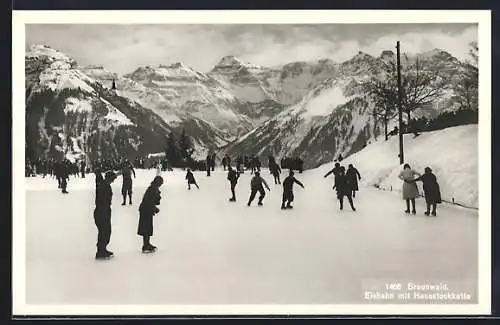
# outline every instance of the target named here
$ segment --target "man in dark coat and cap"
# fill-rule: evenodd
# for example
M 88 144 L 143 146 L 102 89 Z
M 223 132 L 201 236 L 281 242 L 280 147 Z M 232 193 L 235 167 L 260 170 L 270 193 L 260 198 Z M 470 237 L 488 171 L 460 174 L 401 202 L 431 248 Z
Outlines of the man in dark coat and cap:
M 98 230 L 98 233 L 96 259 L 105 259 L 113 256 L 113 252 L 107 250 L 107 245 L 109 244 L 111 232 L 111 207 L 113 192 L 112 194 L 111 184 L 117 177 L 113 171 L 107 171 L 104 178 L 103 178 L 100 171 L 95 171 L 96 193 L 94 215 L 94 220 Z
M 290 206 L 294 199 L 293 188 L 293 184 L 296 183 L 304 189 L 304 185 L 294 177 L 294 173 L 293 170 L 290 170 L 289 175 L 284 179 L 283 184 L 283 197 L 282 202 L 281 209 L 290 209 L 294 207 Z
M 129 199 L 129 203 L 131 206 L 132 202 L 132 173 L 135 179 L 136 176 L 135 171 L 131 163 L 128 160 L 123 163 L 121 174 L 123 179 L 121 192 L 123 197 L 122 205 L 126 205 L 126 200 L 128 194 Z

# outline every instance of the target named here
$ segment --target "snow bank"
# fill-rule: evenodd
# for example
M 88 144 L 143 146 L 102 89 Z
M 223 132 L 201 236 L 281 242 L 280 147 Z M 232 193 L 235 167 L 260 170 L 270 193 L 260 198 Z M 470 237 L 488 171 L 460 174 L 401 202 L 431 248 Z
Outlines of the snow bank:
M 423 133 L 416 138 L 412 135 L 404 135 L 404 146 L 405 162 L 418 172 L 423 173 L 426 166 L 430 167 L 436 176 L 441 189 L 441 193 L 444 200 L 476 208 L 478 207 L 478 125 L 467 125 L 431 132 Z M 398 154 L 399 150 L 398 137 L 394 136 L 387 141 L 381 140 L 369 145 L 357 153 L 350 156 L 341 162 L 345 166 L 351 163 L 358 169 L 362 177 L 362 183 L 388 190 L 401 190 L 402 183 L 397 176 L 402 168 L 399 164 Z M 316 169 L 325 172 L 333 167 L 331 162 Z M 423 193 L 422 186 L 419 181 L 419 191 Z

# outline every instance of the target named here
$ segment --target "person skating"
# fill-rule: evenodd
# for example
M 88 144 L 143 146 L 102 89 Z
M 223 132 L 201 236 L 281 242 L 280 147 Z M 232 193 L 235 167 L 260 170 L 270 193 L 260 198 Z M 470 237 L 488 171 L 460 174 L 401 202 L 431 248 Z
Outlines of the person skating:
M 421 175 L 411 169 L 410 164 L 405 164 L 403 169 L 398 176 L 403 181 L 402 194 L 403 198 L 406 202 L 406 208 L 405 213 L 410 213 L 410 201 L 412 205 L 412 214 L 416 214 L 415 200 L 418 195 L 418 189 L 416 183 L 414 182 L 415 178 Z
M 105 177 L 103 178 L 100 171 L 94 171 L 95 175 L 96 189 L 94 216 L 95 223 L 98 230 L 96 259 L 104 259 L 114 256 L 113 252 L 107 250 L 107 245 L 109 244 L 111 232 L 111 205 L 113 193 L 110 185 L 116 178 L 116 174 L 111 171 L 106 172 Z
M 441 203 L 441 197 L 440 188 L 436 176 L 432 173 L 432 169 L 429 167 L 424 168 L 424 174 L 414 180 L 413 182 L 422 181 L 423 183 L 424 196 L 425 198 L 427 209 L 425 215 L 433 214 L 431 215 L 436 217 L 436 210 L 437 204 Z M 432 212 L 430 211 L 432 206 Z
M 85 178 L 86 172 L 86 165 L 85 161 L 82 161 L 80 167 L 81 178 Z
M 362 179 L 361 178 L 359 171 L 351 164 L 349 164 L 346 172 L 346 176 L 350 178 L 352 185 L 353 190 L 352 191 L 352 197 L 355 198 L 355 194 L 359 189 L 358 184 L 358 180 Z
M 207 176 L 211 176 L 211 157 L 210 153 L 209 153 L 206 158 L 206 168 Z
M 356 212 L 356 210 L 353 204 L 352 195 L 352 190 L 353 186 L 352 181 L 349 177 L 346 176 L 344 167 L 340 167 L 340 169 L 337 176 L 336 183 L 333 188 L 337 190 L 337 197 L 339 201 L 340 206 L 340 210 L 343 210 L 343 204 L 344 196 L 347 197 L 352 210 Z
M 294 177 L 294 173 L 293 170 L 290 170 L 289 175 L 284 179 L 283 184 L 283 195 L 281 209 L 290 209 L 294 207 L 290 205 L 294 201 L 293 185 L 295 183 L 296 183 L 303 188 L 305 188 L 303 184 Z
M 128 194 L 129 199 L 129 203 L 131 206 L 132 202 L 132 173 L 135 179 L 136 176 L 135 171 L 130 162 L 126 161 L 128 162 L 125 162 L 122 168 L 121 175 L 122 173 L 122 188 L 121 192 L 123 197 L 122 205 L 126 205 L 126 200 Z
M 269 192 L 271 190 L 270 189 L 266 181 L 261 177 L 259 172 L 255 172 L 255 174 L 251 181 L 251 192 L 247 206 L 250 206 L 256 195 L 258 191 L 259 192 L 259 196 L 258 205 L 261 206 L 264 204 L 262 202 L 265 196 L 265 192 L 264 187 L 265 186 Z
M 221 161 L 223 168 L 223 170 L 226 171 L 226 167 L 228 167 L 227 156 L 224 156 L 222 159 L 222 163 Z
M 150 238 L 153 234 L 153 216 L 159 212 L 159 208 L 156 206 L 160 204 L 161 196 L 160 187 L 163 183 L 163 178 L 160 176 L 155 176 L 155 177 L 146 191 L 144 195 L 141 203 L 139 207 L 139 220 L 137 234 L 143 238 L 142 253 L 148 253 L 156 251 L 156 246 L 153 246 L 150 242 Z
M 61 192 L 64 194 L 67 194 L 67 184 L 69 179 L 70 169 L 69 163 L 66 161 L 62 163 L 61 162 L 60 169 L 61 188 Z
M 281 184 L 280 176 L 281 170 L 280 166 L 273 161 L 271 161 L 270 164 L 269 168 L 274 178 L 275 184 Z
M 231 165 L 228 165 L 228 172 L 227 179 L 229 180 L 230 184 L 231 192 L 232 196 L 229 200 L 229 201 L 234 202 L 236 201 L 235 190 L 235 188 L 237 184 L 237 182 L 240 176 L 240 173 L 232 168 Z
M 190 168 L 188 168 L 187 171 L 185 178 L 187 180 L 188 186 L 188 190 L 192 189 L 191 188 L 191 184 L 194 184 L 199 190 L 199 187 Z
M 326 178 L 330 175 L 333 174 L 334 176 L 334 184 L 333 189 L 335 189 L 335 185 L 337 184 L 340 172 L 343 167 L 340 166 L 340 163 L 336 162 L 338 163 L 335 163 L 335 167 L 324 175 L 324 178 Z

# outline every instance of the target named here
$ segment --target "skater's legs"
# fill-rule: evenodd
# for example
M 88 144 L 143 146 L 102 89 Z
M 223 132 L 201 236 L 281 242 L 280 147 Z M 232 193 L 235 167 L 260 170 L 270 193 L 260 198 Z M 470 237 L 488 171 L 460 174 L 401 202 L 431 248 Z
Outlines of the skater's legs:
M 150 244 L 150 236 L 143 236 L 143 247 L 148 247 Z
M 415 205 L 415 199 L 411 199 L 410 202 L 411 200 L 412 208 L 412 212 L 415 213 L 416 212 Z
M 342 195 L 340 195 L 338 199 L 339 199 L 340 209 L 341 211 L 343 208 L 343 202 L 344 196 Z
M 426 202 L 426 208 L 427 208 L 425 213 L 426 215 L 430 214 L 431 204 L 432 203 Z
M 404 200 L 406 201 L 406 210 L 405 212 L 409 213 L 410 211 L 410 200 L 408 199 Z
M 432 212 L 434 216 L 436 213 L 437 204 L 435 203 L 433 203 L 432 206 Z
M 248 205 L 250 205 L 254 199 L 256 195 L 257 191 L 257 189 L 251 189 L 251 193 L 249 198 Z
M 260 195 L 259 196 L 259 203 L 263 203 L 262 202 L 265 196 L 265 191 L 262 187 L 258 189 Z
M 347 194 L 349 195 L 346 195 L 347 197 L 351 207 L 354 212 L 355 208 L 353 204 L 353 201 L 351 195 Z
M 236 199 L 235 196 L 235 188 L 236 184 L 235 183 L 231 183 L 231 187 L 232 199 Z

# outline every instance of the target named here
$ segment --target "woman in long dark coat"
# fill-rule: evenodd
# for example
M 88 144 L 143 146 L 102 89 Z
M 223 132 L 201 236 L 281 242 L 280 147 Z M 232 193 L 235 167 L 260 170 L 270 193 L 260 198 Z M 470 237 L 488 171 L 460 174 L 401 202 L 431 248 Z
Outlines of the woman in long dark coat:
M 432 172 L 431 167 L 425 167 L 425 173 L 421 176 L 414 180 L 416 181 L 422 181 L 423 185 L 424 195 L 427 207 L 427 212 L 426 210 L 425 215 L 429 215 L 430 213 L 434 216 L 436 216 L 436 210 L 437 204 L 441 203 L 441 196 L 439 184 L 437 182 L 436 176 Z M 430 212 L 431 206 L 432 208 L 432 212 Z
M 156 206 L 160 204 L 161 194 L 159 188 L 163 183 L 163 178 L 160 176 L 156 176 L 153 180 L 150 185 L 147 189 L 144 195 L 141 203 L 139 209 L 140 215 L 137 234 L 143 237 L 143 245 L 142 249 L 143 253 L 155 252 L 156 247 L 150 244 L 150 238 L 153 234 L 153 216 L 159 212 L 159 208 Z
M 349 164 L 348 167 L 346 174 L 347 177 L 349 177 L 352 183 L 352 196 L 354 199 L 355 195 L 355 192 L 359 190 L 358 184 L 358 180 L 362 179 L 361 178 L 359 171 L 351 164 Z

